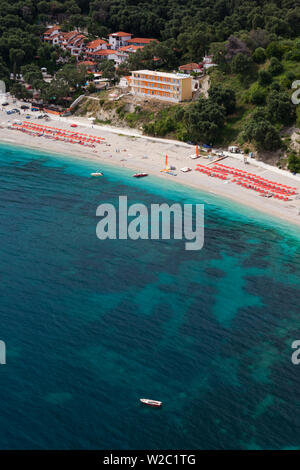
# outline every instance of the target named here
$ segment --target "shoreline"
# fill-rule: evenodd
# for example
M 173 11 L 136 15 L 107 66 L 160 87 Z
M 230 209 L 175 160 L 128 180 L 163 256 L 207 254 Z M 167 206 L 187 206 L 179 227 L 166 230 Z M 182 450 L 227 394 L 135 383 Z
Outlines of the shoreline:
M 5 128 L 0 128 L 0 142 L 60 155 L 63 154 L 97 163 L 102 163 L 135 171 L 145 171 L 149 174 L 159 177 L 161 181 L 168 180 L 218 197 L 225 198 L 227 202 L 231 201 L 238 205 L 251 208 L 260 213 L 275 217 L 299 227 L 300 223 L 300 199 L 295 199 L 285 202 L 258 196 L 254 191 L 240 187 L 233 183 L 218 180 L 194 171 L 184 173 L 180 171 L 181 167 L 188 166 L 194 170 L 197 163 L 206 165 L 208 160 L 202 157 L 195 160 L 190 159 L 191 147 L 186 144 L 181 146 L 171 141 L 164 142 L 154 141 L 149 138 L 145 139 L 142 135 L 137 137 L 124 134 L 101 129 L 80 124 L 75 132 L 85 132 L 104 137 L 106 143 L 98 145 L 93 149 L 75 144 L 55 141 L 41 137 L 34 137 L 18 131 Z M 300 193 L 300 185 L 294 180 L 278 174 L 269 169 L 259 167 L 250 163 L 246 166 L 248 171 L 267 177 L 277 182 L 297 187 L 297 193 Z M 164 165 L 165 154 L 168 154 L 169 164 L 176 167 L 176 177 L 160 172 Z M 73 121 L 58 121 L 47 123 L 40 119 L 38 124 L 55 125 L 63 129 L 69 129 Z M 229 156 L 223 162 L 228 165 L 240 169 L 246 168 L 242 162 Z

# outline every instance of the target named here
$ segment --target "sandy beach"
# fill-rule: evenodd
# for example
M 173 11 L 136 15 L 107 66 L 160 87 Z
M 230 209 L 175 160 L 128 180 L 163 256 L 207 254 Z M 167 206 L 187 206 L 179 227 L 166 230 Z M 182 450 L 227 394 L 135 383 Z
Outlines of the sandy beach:
M 3 109 L 0 113 L 0 141 L 54 153 L 66 154 L 95 161 L 95 170 L 101 168 L 101 162 L 120 166 L 137 171 L 144 171 L 162 179 L 162 183 L 166 179 L 232 200 L 273 216 L 278 217 L 294 224 L 300 225 L 300 178 L 286 175 L 276 169 L 266 165 L 261 167 L 251 161 L 247 164 L 233 156 L 228 156 L 220 162 L 231 167 L 249 172 L 272 181 L 297 188 L 296 195 L 291 196 L 289 201 L 282 201 L 277 199 L 262 197 L 255 191 L 239 186 L 231 181 L 226 181 L 208 176 L 195 170 L 197 164 L 208 165 L 210 160 L 206 157 L 201 157 L 197 159 L 191 159 L 190 156 L 195 153 L 195 147 L 179 142 L 141 136 L 136 130 L 108 129 L 96 125 L 92 126 L 86 118 L 66 118 L 56 117 L 47 122 L 32 115 L 30 121 L 36 124 L 45 125 L 76 132 L 91 134 L 105 139 L 102 144 L 96 144 L 95 148 L 86 147 L 81 145 L 47 139 L 43 137 L 34 137 L 19 131 L 6 128 L 17 119 L 21 121 L 26 120 L 25 115 L 7 115 Z M 166 153 L 168 157 L 168 165 L 176 168 L 176 177 L 159 171 L 164 168 Z M 190 172 L 184 173 L 179 169 L 187 166 L 191 168 Z M 71 127 L 71 123 L 77 123 L 76 129 Z

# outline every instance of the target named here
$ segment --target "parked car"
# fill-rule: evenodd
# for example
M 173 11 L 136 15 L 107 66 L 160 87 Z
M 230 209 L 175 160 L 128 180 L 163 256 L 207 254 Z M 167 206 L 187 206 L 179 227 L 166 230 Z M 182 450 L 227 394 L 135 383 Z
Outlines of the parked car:
M 16 108 L 13 108 L 13 112 L 14 111 L 19 114 L 20 114 L 20 110 Z
M 2 106 L 6 106 L 10 103 L 7 102 L 4 102 L 3 101 Z

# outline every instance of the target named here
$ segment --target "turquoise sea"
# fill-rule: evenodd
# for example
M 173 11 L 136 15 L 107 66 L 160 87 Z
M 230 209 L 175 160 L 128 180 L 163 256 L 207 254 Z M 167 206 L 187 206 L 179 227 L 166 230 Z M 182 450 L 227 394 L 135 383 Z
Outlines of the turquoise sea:
M 149 177 L 143 180 L 133 180 L 131 171 L 102 164 L 105 176 L 99 179 L 89 177 L 96 164 L 66 156 L 54 155 L 8 145 L 0 145 L 0 339 L 6 342 L 8 364 L 0 365 L 0 449 L 300 449 L 300 367 L 291 363 L 291 343 L 300 338 L 300 237 L 298 228 L 220 198 L 177 185 L 172 181 Z M 205 243 L 202 251 L 185 251 L 183 241 L 177 240 L 99 240 L 96 236 L 96 207 L 103 202 L 116 203 L 119 195 L 127 195 L 129 203 L 196 202 L 205 204 Z M 143 408 L 138 401 L 141 396 L 161 400 L 165 403 L 161 409 Z

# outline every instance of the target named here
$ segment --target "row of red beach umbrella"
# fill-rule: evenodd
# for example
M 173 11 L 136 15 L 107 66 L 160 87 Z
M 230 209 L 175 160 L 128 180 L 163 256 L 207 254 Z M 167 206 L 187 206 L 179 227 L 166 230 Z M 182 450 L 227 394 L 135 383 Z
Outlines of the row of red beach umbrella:
M 104 138 L 82 133 L 67 130 L 39 124 L 37 123 L 33 123 L 29 121 L 23 121 L 22 125 L 13 124 L 16 128 L 29 130 L 41 133 L 45 133 L 51 135 L 68 139 L 80 141 L 84 143 L 101 143 L 105 140 Z
M 13 128 L 20 131 L 28 134 L 32 136 L 37 137 L 35 136 L 42 137 L 51 138 L 52 140 L 65 142 L 74 144 L 78 144 L 91 147 L 95 147 L 95 142 L 91 139 L 87 140 L 83 140 L 80 137 L 71 135 L 65 136 L 67 135 L 61 135 L 58 133 L 54 133 L 50 130 L 45 130 L 41 129 L 37 130 L 33 128 L 26 126 L 22 126 L 13 124 Z M 102 142 L 97 141 L 98 144 Z
M 261 193 L 261 195 L 265 195 L 272 194 L 273 197 L 286 201 L 290 200 L 289 199 L 286 193 L 271 192 L 275 190 L 267 190 L 262 187 L 241 179 L 233 179 L 232 182 L 234 182 L 239 185 L 240 185 L 245 188 L 254 190 Z
M 204 165 L 198 164 L 196 170 L 209 176 L 216 177 L 226 180 L 231 175 L 235 176 L 231 181 L 246 188 L 254 190 L 258 192 L 263 196 L 271 195 L 275 198 L 286 201 L 290 200 L 287 196 L 294 195 L 297 188 L 295 188 L 268 180 L 259 176 L 248 172 L 224 165 L 215 164 L 211 169 Z
M 203 165 L 197 164 L 197 167 L 199 167 L 194 170 L 197 171 L 198 171 L 212 177 L 216 177 L 223 180 L 227 180 L 227 176 L 223 175 L 218 172 L 215 172 L 210 169 L 209 169 Z
M 268 190 L 278 192 L 282 192 L 290 195 L 294 195 L 297 188 L 296 188 L 279 183 L 273 181 L 248 172 L 243 170 L 238 170 L 235 168 L 231 167 L 221 164 L 216 164 L 212 169 L 217 170 L 225 174 L 231 174 L 238 177 L 242 178 L 247 181 L 255 183 L 256 185 Z M 232 182 L 237 182 L 234 178 Z

